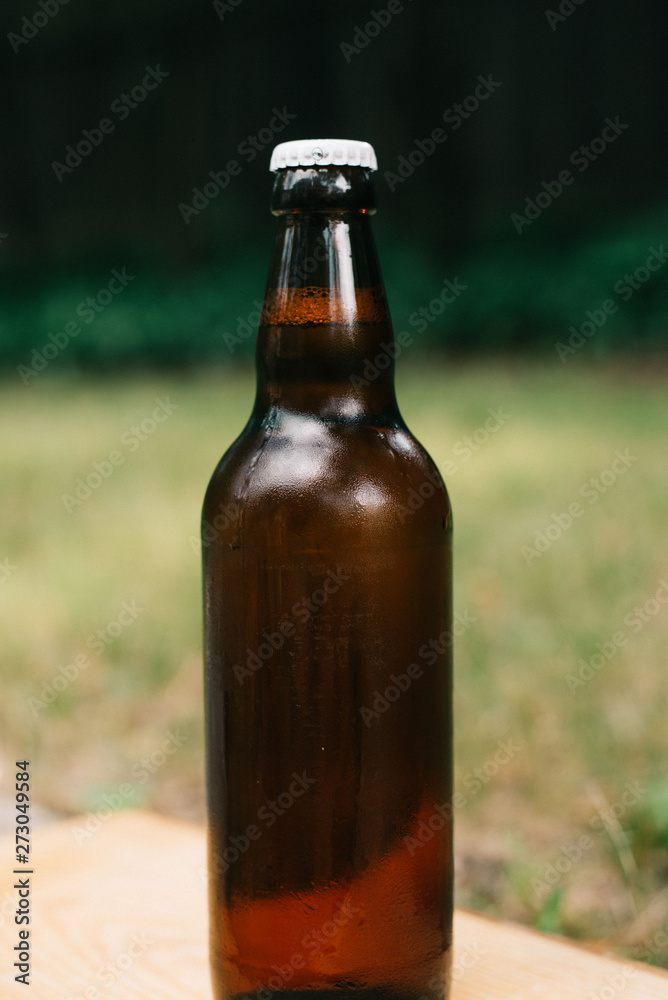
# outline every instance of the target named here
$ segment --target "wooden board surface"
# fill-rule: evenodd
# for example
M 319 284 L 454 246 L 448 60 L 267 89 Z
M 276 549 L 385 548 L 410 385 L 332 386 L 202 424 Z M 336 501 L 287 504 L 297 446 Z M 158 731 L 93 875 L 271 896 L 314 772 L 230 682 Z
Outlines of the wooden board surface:
M 47 1000 L 211 1000 L 207 948 L 204 864 L 204 833 L 201 829 L 134 810 L 108 816 L 91 835 L 82 837 L 82 820 L 53 823 L 33 833 L 31 950 L 33 954 L 30 989 L 14 981 L 13 958 L 19 928 L 13 923 L 18 890 L 13 889 L 13 839 L 0 839 L 0 996 Z M 634 963 L 620 961 L 511 924 L 497 922 L 459 910 L 455 919 L 455 955 L 452 1000 L 668 1000 L 668 975 Z

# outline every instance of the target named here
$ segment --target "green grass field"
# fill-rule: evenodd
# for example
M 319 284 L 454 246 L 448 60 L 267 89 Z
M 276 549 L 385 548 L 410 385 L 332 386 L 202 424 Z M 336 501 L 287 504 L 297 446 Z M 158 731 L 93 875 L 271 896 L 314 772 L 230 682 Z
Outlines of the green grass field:
M 455 512 L 456 610 L 476 620 L 456 641 L 456 754 L 458 897 L 459 903 L 578 937 L 605 941 L 622 952 L 666 965 L 668 808 L 666 659 L 668 582 L 666 530 L 668 400 L 664 381 L 649 367 L 584 367 L 575 358 L 565 365 L 480 363 L 464 366 L 401 366 L 397 387 L 405 419 L 445 472 Z M 197 820 L 203 819 L 202 712 L 198 522 L 203 491 L 216 461 L 244 424 L 254 394 L 251 371 L 228 368 L 188 377 L 137 377 L 119 381 L 67 381 L 48 368 L 27 387 L 8 377 L 0 401 L 0 614 L 3 626 L 2 781 L 9 792 L 12 761 L 30 756 L 35 800 L 61 813 L 90 813 L 81 835 L 92 835 L 110 807 L 146 807 Z M 97 471 L 100 482 L 83 500 L 75 494 L 77 480 Z

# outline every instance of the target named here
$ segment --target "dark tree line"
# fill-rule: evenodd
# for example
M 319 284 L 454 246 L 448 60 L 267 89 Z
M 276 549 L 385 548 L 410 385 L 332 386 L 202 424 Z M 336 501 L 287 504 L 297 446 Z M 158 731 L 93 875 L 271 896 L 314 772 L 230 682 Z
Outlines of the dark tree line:
M 366 138 L 375 145 L 379 160 L 379 234 L 443 265 L 509 247 L 511 252 L 535 242 L 564 254 L 637 218 L 647 219 L 665 202 L 666 13 L 659 0 L 643 0 L 633 5 L 617 0 L 564 0 L 548 5 L 505 0 L 381 0 L 377 3 L 252 0 L 120 0 L 101 5 L 75 0 L 6 0 L 0 9 L 1 43 L 0 234 L 0 274 L 19 284 L 134 257 L 167 274 L 194 272 L 211 262 L 266 250 L 274 232 L 267 211 L 269 150 L 278 140 L 327 134 Z M 629 126 L 542 217 L 519 234 L 510 220 L 560 175 L 577 149 L 600 136 L 609 117 Z M 184 209 L 214 174 L 224 173 L 231 160 L 242 167 L 199 214 L 184 221 Z M 481 79 L 497 85 L 473 108 Z M 269 136 L 278 111 L 289 119 L 283 128 Z M 162 75 L 155 87 L 144 86 L 150 73 Z

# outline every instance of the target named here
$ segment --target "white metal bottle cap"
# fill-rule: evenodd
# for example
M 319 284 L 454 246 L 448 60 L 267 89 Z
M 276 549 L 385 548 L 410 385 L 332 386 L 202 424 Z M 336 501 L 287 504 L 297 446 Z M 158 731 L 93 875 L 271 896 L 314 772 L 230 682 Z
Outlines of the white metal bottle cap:
M 270 172 L 293 167 L 340 165 L 360 166 L 372 170 L 377 170 L 377 161 L 373 147 L 366 141 L 334 139 L 308 139 L 306 140 L 295 140 L 281 143 L 273 149 L 270 164 Z

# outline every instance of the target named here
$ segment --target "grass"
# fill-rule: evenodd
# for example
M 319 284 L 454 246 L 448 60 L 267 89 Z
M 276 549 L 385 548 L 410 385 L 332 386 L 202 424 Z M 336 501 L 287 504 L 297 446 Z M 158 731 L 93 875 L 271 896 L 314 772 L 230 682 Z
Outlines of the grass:
M 589 368 L 572 359 L 567 365 L 479 363 L 463 366 L 401 366 L 398 391 L 407 423 L 449 475 L 456 536 L 456 608 L 476 618 L 456 647 L 456 785 L 465 801 L 457 810 L 458 902 L 553 931 L 605 942 L 621 951 L 667 966 L 668 897 L 660 891 L 668 871 L 668 778 L 665 767 L 667 626 L 666 601 L 665 506 L 668 487 L 665 441 L 668 407 L 664 382 L 649 368 L 617 366 Z M 99 382 L 63 379 L 48 369 L 26 388 L 16 379 L 5 382 L 0 403 L 0 580 L 0 619 L 3 625 L 2 775 L 8 793 L 13 760 L 31 757 L 35 800 L 61 813 L 95 812 L 106 806 L 144 806 L 200 821 L 203 816 L 199 557 L 194 542 L 204 488 L 216 461 L 244 424 L 253 394 L 251 371 L 229 367 L 183 378 L 158 376 Z M 79 505 L 61 498 L 116 450 L 123 460 Z M 177 407 L 164 422 L 140 426 L 166 398 Z M 483 441 L 488 409 L 504 411 L 501 426 Z M 574 502 L 583 509 L 568 528 L 565 513 Z M 510 740 L 511 751 L 498 757 L 499 743 Z M 630 455 L 611 472 L 617 451 Z

